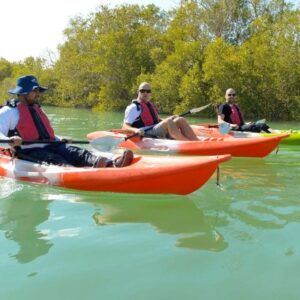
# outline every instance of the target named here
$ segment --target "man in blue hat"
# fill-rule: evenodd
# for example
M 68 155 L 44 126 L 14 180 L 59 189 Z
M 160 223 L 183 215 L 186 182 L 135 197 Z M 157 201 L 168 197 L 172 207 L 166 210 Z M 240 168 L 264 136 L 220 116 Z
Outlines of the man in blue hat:
M 59 140 L 56 136 L 47 116 L 37 103 L 40 93 L 47 91 L 46 87 L 40 86 L 36 78 L 30 74 L 17 79 L 17 83 L 14 89 L 9 90 L 9 93 L 17 96 L 16 99 L 12 99 L 7 106 L 0 109 L 0 139 L 8 139 L 15 150 L 17 156 L 20 158 L 37 162 L 44 162 L 56 165 L 72 165 L 76 167 L 83 167 L 87 166 L 94 167 L 124 167 L 131 164 L 133 157 L 132 151 L 128 150 L 124 151 L 122 156 L 113 161 L 101 156 L 97 156 L 87 150 L 67 144 L 67 140 L 62 140 L 62 143 L 56 143 L 52 144 L 45 142 L 45 144 L 36 143 L 23 145 L 23 141 L 28 140 L 44 140 L 48 141 Z

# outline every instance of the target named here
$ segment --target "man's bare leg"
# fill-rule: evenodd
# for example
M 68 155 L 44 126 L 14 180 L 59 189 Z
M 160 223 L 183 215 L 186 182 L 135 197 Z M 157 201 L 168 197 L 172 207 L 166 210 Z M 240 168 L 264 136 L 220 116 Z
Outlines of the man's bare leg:
M 184 136 L 178 128 L 174 122 L 171 118 L 169 118 L 162 121 L 168 134 L 172 139 L 177 140 L 181 140 L 188 141 L 189 139 Z
M 180 131 L 183 136 L 188 140 L 198 140 L 198 138 L 190 126 L 185 119 L 181 117 L 178 117 L 173 120 L 177 127 Z

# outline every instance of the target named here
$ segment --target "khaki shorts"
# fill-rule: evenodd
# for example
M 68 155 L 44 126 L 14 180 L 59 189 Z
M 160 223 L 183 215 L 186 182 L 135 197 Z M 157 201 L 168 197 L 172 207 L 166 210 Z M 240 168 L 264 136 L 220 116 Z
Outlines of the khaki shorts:
M 168 135 L 162 123 L 162 122 L 159 123 L 154 126 L 154 127 L 149 130 L 148 129 L 145 133 L 145 136 L 149 135 L 151 136 L 155 136 L 159 138 L 168 138 Z

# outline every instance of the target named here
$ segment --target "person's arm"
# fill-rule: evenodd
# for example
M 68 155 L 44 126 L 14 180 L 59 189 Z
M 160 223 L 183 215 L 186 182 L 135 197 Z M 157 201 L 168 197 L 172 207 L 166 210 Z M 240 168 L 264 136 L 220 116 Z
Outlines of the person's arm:
M 225 120 L 225 116 L 224 109 L 225 111 L 224 105 L 220 105 L 217 110 L 217 119 L 218 125 L 222 124 L 223 123 L 228 123 Z
M 217 117 L 219 118 L 217 119 L 218 121 L 219 126 L 221 123 L 226 123 L 228 122 L 225 122 L 224 117 L 224 115 L 222 114 L 220 115 L 219 113 Z
M 17 125 L 19 119 L 19 115 L 17 110 L 13 108 L 5 107 L 3 107 L 0 111 L 0 139 L 9 140 L 11 141 L 10 144 L 12 147 L 19 146 L 22 144 L 22 138 L 18 136 L 8 137 L 8 134 L 10 129 L 14 129 Z
M 157 114 L 158 120 L 160 122 L 164 120 L 160 118 L 158 109 L 157 109 L 156 105 L 153 104 L 155 110 Z M 174 116 L 177 117 L 179 116 Z
M 132 124 L 127 123 L 123 123 L 122 129 L 135 133 L 137 133 L 141 135 L 145 134 L 144 133 L 144 130 L 140 129 L 141 128 L 136 128 L 132 126 L 130 125 Z
M 132 125 L 139 116 L 140 114 L 140 112 L 138 112 L 135 104 L 132 104 L 128 106 L 125 111 L 124 121 L 122 127 L 122 129 L 127 130 L 134 133 L 137 133 L 143 136 L 144 132 L 143 130 L 132 126 Z
M 8 136 L 7 137 L 10 127 L 10 115 L 11 117 L 10 110 L 7 108 L 5 107 L 0 110 L 0 138 L 3 139 L 9 139 Z

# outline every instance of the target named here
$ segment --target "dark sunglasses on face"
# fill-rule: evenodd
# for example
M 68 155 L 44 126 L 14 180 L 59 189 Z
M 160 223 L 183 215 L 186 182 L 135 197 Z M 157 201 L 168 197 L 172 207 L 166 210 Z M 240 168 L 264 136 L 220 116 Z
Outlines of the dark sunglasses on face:
M 236 94 L 228 94 L 228 96 L 236 96 Z
M 151 90 L 142 89 L 138 91 L 141 93 L 151 93 Z

